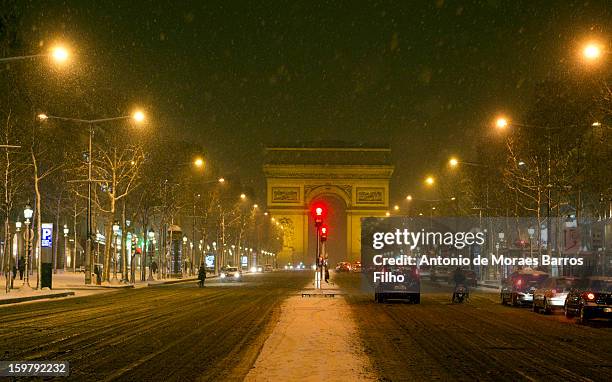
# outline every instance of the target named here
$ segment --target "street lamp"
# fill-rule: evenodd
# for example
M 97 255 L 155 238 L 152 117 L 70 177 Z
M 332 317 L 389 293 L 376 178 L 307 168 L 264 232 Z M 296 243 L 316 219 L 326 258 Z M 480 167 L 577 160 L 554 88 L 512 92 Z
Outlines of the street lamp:
M 495 125 L 498 129 L 503 130 L 507 127 L 508 127 L 509 123 L 507 119 L 504 117 L 500 117 L 495 121 Z
M 449 165 L 452 167 L 456 167 L 459 163 L 458 159 L 457 159 L 453 157 L 449 161 Z
M 536 230 L 532 227 L 530 227 L 529 226 L 528 231 L 530 246 L 530 258 L 533 258 L 533 249 L 532 242 L 534 237 L 535 231 Z
M 30 228 L 31 219 L 33 215 L 33 210 L 28 201 L 24 209 L 24 215 L 26 228 L 25 231 L 26 248 L 25 265 L 25 275 L 23 285 L 24 288 L 30 288 L 29 279 L 29 269 L 30 253 L 31 249 L 30 247 L 31 237 L 31 232 Z
M 63 227 L 64 241 L 64 263 L 63 261 L 64 267 L 64 272 L 66 272 L 67 266 L 67 260 L 71 260 L 68 256 L 68 239 L 69 229 L 66 223 Z
M 198 157 L 194 159 L 194 163 L 193 161 L 195 167 L 200 168 L 200 169 L 204 167 L 204 163 L 205 163 L 203 158 L 199 157 Z
M 425 184 L 428 186 L 433 186 L 435 182 L 435 180 L 433 176 L 427 176 L 425 179 Z
M 60 45 L 56 45 L 51 48 L 47 53 L 43 53 L 30 55 L 19 56 L 0 58 L 0 63 L 16 61 L 38 58 L 42 58 L 46 57 L 50 58 L 57 63 L 61 64 L 65 62 L 69 59 L 70 53 L 66 47 Z
M 112 247 L 114 248 L 113 252 L 114 252 L 113 256 L 114 260 L 113 271 L 113 280 L 116 281 L 117 279 L 117 264 L 118 260 L 117 255 L 118 248 L 117 244 L 119 236 L 120 227 L 118 221 L 114 221 L 112 228 L 114 241 L 113 239 L 113 245 Z
M 603 48 L 601 44 L 597 42 L 590 42 L 583 46 L 582 53 L 583 58 L 588 61 L 593 62 L 599 60 L 602 56 L 604 52 Z
M 72 118 L 49 115 L 42 113 L 37 116 L 40 122 L 44 122 L 52 119 L 71 122 L 88 126 L 89 134 L 87 163 L 88 161 L 88 176 L 86 181 L 88 185 L 87 210 L 86 227 L 87 225 L 85 256 L 85 284 L 91 284 L 92 248 L 92 184 L 94 180 L 92 178 L 92 164 L 93 160 L 92 156 L 93 152 L 92 147 L 94 128 L 96 124 L 122 120 L 132 120 L 138 123 L 142 123 L 145 119 L 145 114 L 138 110 L 133 113 L 134 114 L 116 117 L 88 120 L 76 118 Z

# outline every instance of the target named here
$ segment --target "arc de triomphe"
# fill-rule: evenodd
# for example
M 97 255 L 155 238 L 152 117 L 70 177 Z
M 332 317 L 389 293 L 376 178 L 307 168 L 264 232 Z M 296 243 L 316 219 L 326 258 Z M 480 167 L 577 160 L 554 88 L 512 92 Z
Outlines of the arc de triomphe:
M 278 255 L 279 267 L 291 261 L 296 262 L 302 261 L 306 264 L 312 264 L 314 256 L 314 248 L 309 249 L 309 234 L 314 236 L 314 228 L 310 227 L 312 219 L 311 214 L 311 203 L 321 198 L 334 198 L 342 205 L 345 216 L 340 216 L 346 223 L 342 230 L 346 235 L 346 252 L 339 257 L 350 262 L 359 260 L 361 247 L 361 218 L 368 217 L 384 216 L 389 208 L 389 181 L 394 169 L 390 156 L 391 152 L 389 148 L 336 147 L 301 147 L 297 148 L 279 147 L 268 147 L 266 151 L 264 169 L 267 185 L 267 204 L 269 213 L 283 225 L 283 249 Z

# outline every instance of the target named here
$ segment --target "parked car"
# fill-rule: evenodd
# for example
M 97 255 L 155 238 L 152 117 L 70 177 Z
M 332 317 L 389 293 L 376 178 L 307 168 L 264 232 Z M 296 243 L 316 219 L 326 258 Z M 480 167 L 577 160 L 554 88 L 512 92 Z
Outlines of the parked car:
M 266 264 L 264 267 L 264 272 L 270 272 L 274 271 L 273 265 L 271 264 Z
M 518 270 L 510 274 L 506 279 L 502 280 L 500 295 L 502 305 L 511 304 L 509 305 L 516 306 L 531 305 L 533 301 L 533 291 L 537 289 L 548 277 L 548 273 L 533 270 L 528 268 L 526 269 Z
M 595 318 L 612 318 L 612 277 L 606 276 L 593 276 L 588 278 L 580 280 L 578 285 L 568 293 L 564 307 L 565 316 L 569 318 L 577 316 L 581 323 L 585 323 L 589 320 Z
M 220 276 L 220 278 L 222 282 L 231 281 L 241 281 L 242 277 L 242 272 L 238 267 L 230 266 L 226 266 L 221 269 Z
M 533 294 L 533 301 L 532 308 L 534 312 L 546 313 L 547 314 L 556 309 L 563 309 L 564 307 L 566 298 L 571 289 L 574 289 L 578 285 L 579 279 L 574 277 L 563 276 L 565 277 L 552 277 L 543 282 L 540 288 L 536 289 Z

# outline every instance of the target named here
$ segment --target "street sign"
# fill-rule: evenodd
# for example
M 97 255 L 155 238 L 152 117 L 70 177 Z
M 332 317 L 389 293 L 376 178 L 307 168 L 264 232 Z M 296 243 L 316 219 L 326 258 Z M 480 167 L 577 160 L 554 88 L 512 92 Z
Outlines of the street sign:
M 42 223 L 41 242 L 41 247 L 44 248 L 50 248 L 52 247 L 53 225 L 52 223 Z

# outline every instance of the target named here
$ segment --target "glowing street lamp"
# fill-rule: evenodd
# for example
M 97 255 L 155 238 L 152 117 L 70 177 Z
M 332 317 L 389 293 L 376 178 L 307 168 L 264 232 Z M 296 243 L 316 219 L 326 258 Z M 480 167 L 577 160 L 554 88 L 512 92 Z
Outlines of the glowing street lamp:
M 453 157 L 449 159 L 449 165 L 452 167 L 456 167 L 459 163 L 458 159 L 457 159 Z
M 395 211 L 398 211 L 400 209 L 399 205 L 395 205 L 394 208 Z
M 406 198 L 407 201 L 412 201 L 413 198 L 412 195 L 407 195 Z
M 495 121 L 495 125 L 498 129 L 502 130 L 508 127 L 509 123 L 506 117 L 500 117 Z
M 241 201 L 242 200 L 245 200 L 246 198 L 246 194 L 242 193 L 240 196 Z
M 586 60 L 591 61 L 595 61 L 602 57 L 603 51 L 601 45 L 595 42 L 591 42 L 587 44 L 586 44 L 583 49 L 582 51 L 582 55 Z
M 53 60 L 59 63 L 63 63 L 68 60 L 70 54 L 66 48 L 62 46 L 56 46 L 51 49 L 51 54 L 50 54 Z
M 204 162 L 203 158 L 199 157 L 198 156 L 195 160 L 194 158 L 194 166 L 196 166 L 198 168 L 203 168 L 204 164 Z
M 435 182 L 435 180 L 433 176 L 427 176 L 425 180 L 425 184 L 428 186 L 433 186 Z

